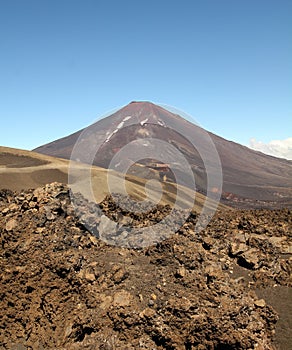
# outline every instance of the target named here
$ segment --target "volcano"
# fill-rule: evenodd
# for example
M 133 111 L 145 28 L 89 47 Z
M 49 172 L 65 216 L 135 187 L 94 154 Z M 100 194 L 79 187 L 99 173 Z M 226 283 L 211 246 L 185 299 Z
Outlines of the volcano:
M 149 102 L 132 102 L 109 116 L 100 120 L 88 127 L 65 137 L 36 148 L 35 152 L 66 159 L 71 159 L 119 171 L 123 170 L 130 174 L 149 179 L 155 178 L 164 181 L 175 182 L 179 177 L 179 182 L 184 186 L 193 188 L 193 184 L 189 177 L 194 177 L 195 186 L 197 191 L 207 195 L 210 188 L 210 179 L 215 182 L 211 187 L 212 193 L 221 192 L 221 187 L 216 185 L 222 171 L 222 190 L 221 201 L 226 204 L 244 208 L 255 208 L 259 207 L 272 208 L 292 206 L 292 161 L 281 159 L 258 152 L 209 132 L 185 119 L 177 113 Z M 186 169 L 192 172 L 188 175 Z

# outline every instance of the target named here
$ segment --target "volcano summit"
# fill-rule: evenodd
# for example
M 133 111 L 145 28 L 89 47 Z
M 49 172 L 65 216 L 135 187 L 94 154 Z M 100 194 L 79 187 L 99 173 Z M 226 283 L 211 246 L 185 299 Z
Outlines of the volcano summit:
M 218 154 L 223 174 L 222 201 L 232 206 L 249 208 L 264 207 L 271 208 L 276 207 L 291 206 L 292 184 L 292 161 L 272 157 L 224 139 L 193 124 L 179 115 L 159 106 L 149 102 L 132 102 L 111 115 L 98 121 L 87 128 L 65 137 L 39 147 L 33 150 L 43 154 L 69 159 L 77 142 L 82 142 L 82 149 L 87 151 L 82 153 L 82 162 L 93 164 L 101 167 L 118 169 L 117 162 L 111 163 L 113 158 L 127 145 L 131 144 L 131 151 L 135 154 L 138 144 L 143 145 L 145 150 L 151 146 L 149 139 L 159 140 L 174 147 L 188 163 L 194 176 L 197 191 L 206 194 L 207 190 L 208 175 L 206 169 L 206 163 L 215 175 L 218 171 L 214 165 L 217 160 L 214 154 L 214 150 Z M 122 152 L 119 159 L 129 173 L 149 179 L 154 177 L 175 182 L 173 169 L 180 174 L 180 179 L 183 185 L 189 186 L 189 180 L 185 178 L 181 166 L 181 162 L 177 162 L 177 157 L 175 153 L 170 154 L 169 148 L 162 147 L 155 147 L 156 157 L 147 157 L 147 151 L 143 159 L 136 161 Z M 214 148 L 209 148 L 209 140 L 213 142 Z M 94 153 L 94 159 L 89 159 L 89 155 Z M 214 192 L 221 189 L 212 188 Z

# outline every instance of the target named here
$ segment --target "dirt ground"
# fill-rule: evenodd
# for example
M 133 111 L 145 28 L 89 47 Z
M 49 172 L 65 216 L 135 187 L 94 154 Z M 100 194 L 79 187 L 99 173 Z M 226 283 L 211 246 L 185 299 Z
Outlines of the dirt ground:
M 96 236 L 90 233 L 76 216 L 69 199 L 68 189 L 65 185 L 54 183 L 38 189 L 17 193 L 1 190 L 0 195 L 1 274 L 0 289 L 0 349 L 170 349 L 291 349 L 291 324 L 292 246 L 291 213 L 288 209 L 278 210 L 233 210 L 217 213 L 204 231 L 196 233 L 195 228 L 197 214 L 192 214 L 178 232 L 159 243 L 146 248 L 136 249 L 109 245 L 98 238 L 102 228 L 102 217 L 94 217 L 90 222 L 96 229 Z M 144 227 L 160 220 L 169 212 L 169 206 L 160 206 L 151 212 L 151 216 L 124 212 L 108 196 L 101 204 L 104 215 L 116 220 L 121 229 L 120 214 L 126 215 L 135 227 Z M 106 233 L 117 243 L 120 238 L 118 229 Z

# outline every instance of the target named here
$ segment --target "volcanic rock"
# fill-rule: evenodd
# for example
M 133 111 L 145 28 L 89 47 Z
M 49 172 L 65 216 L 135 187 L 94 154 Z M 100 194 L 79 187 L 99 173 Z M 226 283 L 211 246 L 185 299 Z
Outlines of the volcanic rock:
M 292 261 L 290 253 L 282 254 L 284 247 L 291 246 L 291 212 L 287 209 L 218 212 L 203 231 L 196 233 L 195 228 L 197 215 L 191 214 L 179 230 L 160 242 L 147 247 L 134 249 L 107 244 L 85 226 L 79 216 L 74 214 L 67 187 L 57 182 L 38 189 L 14 194 L 1 192 L 0 207 L 1 280 L 0 317 L 0 342 L 3 349 L 22 347 L 28 349 L 102 349 L 105 345 L 110 349 L 247 349 L 272 349 L 278 315 L 271 306 L 267 297 L 258 297 L 255 291 L 277 285 L 290 289 L 292 284 Z M 122 213 L 131 219 L 133 227 L 145 227 L 153 222 L 158 222 L 169 213 L 169 208 L 158 206 L 153 211 L 149 221 L 149 213 L 126 213 L 108 196 L 99 206 L 103 211 L 103 215 L 115 223 L 108 232 L 118 232 Z M 269 238 L 278 237 L 283 239 L 274 240 L 250 239 L 252 234 L 261 231 L 263 225 L 266 229 L 265 235 Z M 230 254 L 230 248 L 235 241 L 247 245 L 236 255 Z M 102 219 L 95 216 L 95 204 L 92 203 L 91 214 L 97 223 Z M 276 341 L 282 338 L 289 339 L 289 333 L 279 336 L 276 330 Z M 35 206 L 23 206 L 24 201 L 35 201 Z M 240 270 L 244 275 L 244 280 L 238 281 Z M 7 210 L 13 203 L 14 211 Z M 55 217 L 46 217 L 51 212 Z M 288 301 L 285 310 L 289 312 Z

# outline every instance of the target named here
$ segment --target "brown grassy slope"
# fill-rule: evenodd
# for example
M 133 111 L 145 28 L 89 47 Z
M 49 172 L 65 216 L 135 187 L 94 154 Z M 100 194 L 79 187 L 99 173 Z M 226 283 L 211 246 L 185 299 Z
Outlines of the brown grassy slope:
M 52 182 L 57 182 L 68 183 L 69 160 L 67 160 L 39 154 L 34 152 L 11 148 L 4 147 L 0 147 L 0 188 L 5 188 L 18 191 L 32 188 L 36 188 Z M 170 183 L 162 183 L 164 193 L 160 201 L 161 205 L 168 204 L 172 205 L 177 200 L 180 207 L 188 207 L 195 196 L 196 200 L 194 209 L 199 212 L 205 200 L 204 196 L 198 193 L 196 194 L 188 189 L 181 187 L 181 195 L 178 199 L 176 197 L 177 190 L 175 185 Z M 94 195 L 97 202 L 102 201 L 109 192 L 108 183 L 108 171 L 102 168 L 96 167 L 91 167 L 91 180 L 93 183 Z M 126 176 L 126 187 L 128 194 L 137 200 L 144 200 L 146 196 L 145 191 L 145 186 L 146 180 L 133 176 Z M 85 186 L 88 180 L 84 179 L 88 166 L 82 164 L 70 163 L 79 171 L 74 171 L 73 184 L 86 193 Z M 120 173 L 111 172 L 111 180 L 113 185 L 111 190 L 119 193 L 123 177 Z M 156 202 L 158 200 L 157 185 L 150 184 L 147 191 L 148 199 Z M 214 207 L 214 203 L 210 202 L 209 206 Z M 221 206 L 221 209 L 228 208 L 225 206 Z
M 0 188 L 7 188 L 13 190 L 20 190 L 38 187 L 50 182 L 55 181 L 67 182 L 67 177 L 68 161 L 48 156 L 39 155 L 38 153 L 5 147 L 0 147 Z

